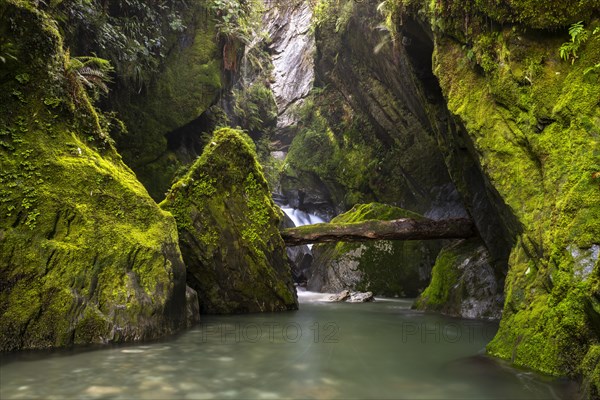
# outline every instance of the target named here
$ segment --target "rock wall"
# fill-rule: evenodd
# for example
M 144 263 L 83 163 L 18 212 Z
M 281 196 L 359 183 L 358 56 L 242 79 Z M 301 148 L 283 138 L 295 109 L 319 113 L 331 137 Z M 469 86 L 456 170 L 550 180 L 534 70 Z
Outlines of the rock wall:
M 180 245 L 188 271 L 188 284 L 198 291 L 201 313 L 234 313 L 276 311 L 297 309 L 298 305 L 289 262 L 278 228 L 282 212 L 274 205 L 250 138 L 240 131 L 226 128 L 216 131 L 207 148 L 186 175 L 172 187 L 161 207 L 173 213 L 178 225 Z
M 312 15 L 312 9 L 309 3 L 305 1 L 292 1 L 282 0 L 273 2 L 266 2 L 268 10 L 264 17 L 264 25 L 270 37 L 269 49 L 273 66 L 273 70 L 271 74 L 272 83 L 271 87 L 276 100 L 278 115 L 275 136 L 278 151 L 287 150 L 296 131 L 299 116 L 294 112 L 302 103 L 312 88 L 314 77 L 314 61 L 313 54 L 315 49 L 314 38 L 310 31 Z
M 506 298 L 500 330 L 488 347 L 491 354 L 552 374 L 586 376 L 598 385 L 598 376 L 581 366 L 581 361 L 595 356 L 594 349 L 599 337 L 598 257 L 594 256 L 599 234 L 600 192 L 594 178 L 598 163 L 598 136 L 600 131 L 598 82 L 596 77 L 584 75 L 584 69 L 598 61 L 600 40 L 591 40 L 573 64 L 560 61 L 558 50 L 565 37 L 548 36 L 543 38 L 517 27 L 513 29 L 482 30 L 476 38 L 475 54 L 476 66 L 469 62 L 459 42 L 440 35 L 436 39 L 434 69 L 448 102 L 449 109 L 464 123 L 478 155 L 478 160 L 489 179 L 522 227 L 511 253 L 505 289 Z
M 572 6 L 554 0 L 541 5 L 528 1 L 495 2 L 445 1 L 434 2 L 392 1 L 381 7 L 388 15 L 376 14 L 377 2 L 320 2 L 316 8 L 317 82 L 326 83 L 324 99 L 332 86 L 341 94 L 341 101 L 326 103 L 319 111 L 328 120 L 323 130 L 313 129 L 296 137 L 305 159 L 337 160 L 337 149 L 349 152 L 340 142 L 339 128 L 349 127 L 334 121 L 349 121 L 360 112 L 367 123 L 362 124 L 363 138 L 372 135 L 386 147 L 402 149 L 393 163 L 389 157 L 374 170 L 396 191 L 375 188 L 371 181 L 355 190 L 422 213 L 434 215 L 436 194 L 451 186 L 461 193 L 458 197 L 473 218 L 489 254 L 494 278 L 489 285 L 501 285 L 506 274 L 504 309 L 499 332 L 488 348 L 489 353 L 549 374 L 583 377 L 587 397 L 598 396 L 599 280 L 597 248 L 599 235 L 598 142 L 600 125 L 599 112 L 598 67 L 600 38 L 593 33 L 599 21 L 589 18 L 599 12 L 597 1 Z M 291 177 L 316 176 L 334 199 L 341 199 L 336 192 L 349 193 L 340 168 L 325 160 L 312 170 L 300 157 L 289 159 Z M 589 38 L 566 63 L 559 58 L 559 47 L 568 40 L 567 25 L 582 20 Z M 429 299 L 437 298 L 458 313 L 457 303 L 443 284 L 427 291 Z M 487 257 L 474 246 L 472 256 L 486 264 Z M 452 198 L 453 188 L 439 198 Z M 461 265 L 448 261 L 449 271 Z M 399 173 L 391 173 L 390 165 L 397 165 Z M 345 164 L 359 170 L 360 162 Z M 491 300 L 498 292 L 490 290 Z M 447 205 L 439 209 L 453 210 Z
M 436 116 L 445 109 L 441 95 L 432 96 L 414 74 L 422 75 L 421 66 L 414 66 L 407 52 L 396 52 L 387 36 L 379 29 L 381 18 L 373 2 L 346 1 L 337 3 L 323 1 L 316 7 L 314 19 L 316 48 L 315 67 L 317 88 L 310 100 L 299 110 L 304 123 L 294 139 L 283 172 L 282 188 L 286 196 L 308 211 L 330 217 L 350 209 L 354 204 L 377 201 L 412 210 L 431 218 L 466 216 L 463 201 L 449 175 L 438 145 Z
M 437 43 L 436 68 L 450 108 L 464 121 L 480 155 L 480 161 L 494 186 L 523 226 L 523 231 L 512 250 L 506 287 L 506 301 L 500 331 L 488 348 L 491 353 L 546 372 L 557 374 L 589 373 L 580 370 L 579 363 L 599 336 L 600 332 L 594 321 L 598 318 L 598 259 L 593 250 L 598 241 L 600 192 L 593 177 L 598 160 L 597 154 L 599 121 L 597 83 L 584 77 L 584 67 L 596 61 L 600 43 L 591 42 L 587 52 L 582 53 L 578 65 L 571 66 L 558 60 L 556 49 L 560 46 L 560 39 L 540 41 L 521 32 L 514 34 L 504 31 L 498 34 L 493 50 L 494 56 L 503 57 L 495 51 L 500 42 L 511 51 L 511 59 L 495 73 L 480 76 L 466 63 L 456 63 L 456 58 L 462 51 L 456 42 L 440 38 Z M 537 73 L 529 77 L 523 65 L 532 59 L 537 60 Z M 581 253 L 588 253 L 585 263 L 577 256 Z M 522 82 L 527 75 L 532 84 Z M 465 91 L 473 95 L 464 96 Z
M 8 0 L 0 3 L 0 35 L 5 62 L 0 75 L 0 282 L 0 351 L 57 347 L 78 344 L 118 342 L 159 338 L 183 328 L 198 320 L 196 294 L 185 285 L 185 269 L 177 243 L 175 220 L 157 206 L 116 152 L 107 134 L 113 120 L 93 107 L 68 55 L 62 50 L 63 43 L 54 20 L 30 2 Z
M 186 29 L 171 41 L 167 56 L 159 72 L 151 78 L 141 92 L 134 91 L 129 87 L 118 89 L 110 100 L 111 108 L 116 109 L 127 126 L 127 131 L 115 137 L 118 150 L 156 201 L 162 200 L 180 169 L 190 165 L 202 151 L 204 144 L 202 133 L 211 132 L 213 121 L 219 117 L 206 112 L 218 99 L 225 82 L 222 76 L 222 61 L 221 48 L 217 38 L 214 18 L 210 15 L 205 1 L 193 0 L 184 12 Z
M 444 247 L 438 256 L 433 267 L 429 284 L 416 301 L 414 307 L 420 310 L 436 311 L 448 315 L 465 318 L 490 319 L 500 319 L 504 300 L 503 291 L 503 276 L 497 276 L 497 269 L 493 264 L 488 251 L 479 238 L 458 241 Z

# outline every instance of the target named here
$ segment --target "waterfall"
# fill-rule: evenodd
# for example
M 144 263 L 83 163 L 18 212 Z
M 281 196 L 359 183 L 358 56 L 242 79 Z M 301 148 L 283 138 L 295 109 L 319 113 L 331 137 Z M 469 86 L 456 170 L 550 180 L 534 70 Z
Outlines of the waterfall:
M 305 212 L 301 210 L 296 209 L 289 207 L 281 207 L 282 211 L 293 221 L 295 226 L 301 226 L 314 224 L 318 223 L 322 223 L 327 222 L 316 215 Z
M 305 212 L 301 210 L 289 207 L 280 207 L 282 210 L 293 222 L 296 227 L 300 226 L 309 225 L 327 222 L 316 215 Z M 307 246 L 309 250 L 312 250 L 312 243 L 305 246 Z

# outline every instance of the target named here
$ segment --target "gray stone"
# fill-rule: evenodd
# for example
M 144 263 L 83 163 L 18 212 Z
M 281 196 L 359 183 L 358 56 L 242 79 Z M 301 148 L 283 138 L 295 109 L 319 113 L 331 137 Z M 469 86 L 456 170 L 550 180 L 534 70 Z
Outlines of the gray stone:
M 496 268 L 488 251 L 480 239 L 470 239 L 455 242 L 447 246 L 440 252 L 432 273 L 432 283 L 415 302 L 415 309 L 437 311 L 447 315 L 473 319 L 500 319 L 504 300 L 503 291 L 503 277 L 496 274 Z
M 310 33 L 312 10 L 309 2 L 303 1 L 275 1 L 264 17 L 264 24 L 271 37 L 270 49 L 272 53 L 273 73 L 273 79 L 272 88 L 278 110 L 277 128 L 281 136 L 289 136 L 281 140 L 284 146 L 288 146 L 294 133 L 288 130 L 298 122 L 293 109 L 300 105 L 311 89 L 314 79 L 314 65 L 313 56 L 315 47 L 314 39 Z
M 348 300 L 351 296 L 351 292 L 348 290 L 344 290 L 339 293 L 331 296 L 330 296 L 328 300 L 332 302 L 340 302 Z
M 351 295 L 350 299 L 346 300 L 351 303 L 364 302 L 371 302 L 375 300 L 372 292 L 353 292 Z
M 588 249 L 583 249 L 573 245 L 568 246 L 567 249 L 573 258 L 574 262 L 574 276 L 580 280 L 583 281 L 587 280 L 592 273 L 595 265 L 598 261 L 600 253 L 600 245 L 594 244 Z

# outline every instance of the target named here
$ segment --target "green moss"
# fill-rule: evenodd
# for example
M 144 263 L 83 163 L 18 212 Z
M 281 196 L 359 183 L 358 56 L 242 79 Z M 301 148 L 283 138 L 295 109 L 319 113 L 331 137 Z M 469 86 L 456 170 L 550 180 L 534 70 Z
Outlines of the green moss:
M 152 197 L 157 200 L 162 200 L 172 181 L 178 168 L 188 160 L 177 157 L 167 146 L 166 134 L 186 125 L 201 116 L 216 100 L 223 85 L 221 74 L 221 57 L 215 33 L 216 29 L 214 23 L 208 17 L 202 2 L 195 2 L 186 15 L 185 23 L 191 31 L 185 34 L 191 36 L 189 40 L 178 40 L 174 42 L 162 70 L 143 93 L 119 92 L 114 101 L 115 105 L 128 128 L 127 132 L 116 137 L 117 146 L 127 164 L 133 168 L 140 180 L 148 189 Z
M 588 397 L 593 398 L 596 396 L 600 395 L 600 344 L 596 344 L 590 347 L 581 365 L 582 374 L 586 377 L 586 381 L 584 384 L 588 392 Z
M 475 0 L 475 8 L 483 12 L 497 21 L 502 22 L 518 22 L 533 28 L 550 29 L 567 25 L 583 19 L 588 19 L 596 11 L 600 10 L 600 2 L 596 0 L 569 3 L 558 0 L 539 2 L 528 0 L 512 0 L 508 1 L 488 0 Z
M 0 7 L 0 13 L 13 23 L 0 25 L 1 34 L 17 44 L 15 51 L 17 58 L 7 76 L 0 84 L 0 120 L 2 143 L 0 147 L 0 277 L 3 289 L 0 299 L 0 350 L 55 347 L 78 343 L 117 341 L 159 337 L 186 326 L 185 311 L 176 309 L 178 305 L 185 307 L 185 276 L 177 242 L 177 234 L 174 219 L 156 206 L 130 169 L 124 165 L 103 128 L 102 121 L 81 87 L 76 97 L 66 84 L 64 74 L 65 54 L 53 20 L 27 2 L 6 1 Z M 17 87 L 21 88 L 21 97 L 10 95 Z
M 173 213 L 177 221 L 182 252 L 188 269 L 188 283 L 199 291 L 201 311 L 209 313 L 230 313 L 285 310 L 298 308 L 283 241 L 279 233 L 280 212 L 273 202 L 250 138 L 240 131 L 224 128 L 215 132 L 203 154 L 192 167 L 186 176 L 172 187 L 161 207 Z
M 429 285 L 421 295 L 416 304 L 418 308 L 426 307 L 432 310 L 439 310 L 444 306 L 450 302 L 451 290 L 456 283 L 459 277 L 459 271 L 455 268 L 455 264 L 458 257 L 458 254 L 450 248 L 446 248 L 441 251 L 436 260 L 433 268 L 431 281 Z
M 407 218 L 420 219 L 424 218 L 420 215 L 411 211 L 379 203 L 371 203 L 367 204 L 356 204 L 351 210 L 336 217 L 331 220 L 332 223 L 346 223 L 359 222 L 369 220 L 376 220 L 387 221 L 396 219 Z
M 580 365 L 590 347 L 596 344 L 600 333 L 591 311 L 586 306 L 594 297 L 594 283 L 598 275 L 598 261 L 591 260 L 592 266 L 584 276 L 575 272 L 582 268 L 573 254 L 587 251 L 598 242 L 600 227 L 600 192 L 592 177 L 599 165 L 600 117 L 598 83 L 584 76 L 584 70 L 598 61 L 600 54 L 600 41 L 587 41 L 575 64 L 563 63 L 559 58 L 560 38 L 544 37 L 515 28 L 499 31 L 494 45 L 499 70 L 485 74 L 474 69 L 458 43 L 440 36 L 436 39 L 435 69 L 450 110 L 460 118 L 473 141 L 481 166 L 493 186 L 521 224 L 522 229 L 511 255 L 505 289 L 506 299 L 501 325 L 497 335 L 488 347 L 489 353 L 553 375 L 588 376 L 590 370 L 581 371 Z M 532 70 L 530 60 L 537 60 Z

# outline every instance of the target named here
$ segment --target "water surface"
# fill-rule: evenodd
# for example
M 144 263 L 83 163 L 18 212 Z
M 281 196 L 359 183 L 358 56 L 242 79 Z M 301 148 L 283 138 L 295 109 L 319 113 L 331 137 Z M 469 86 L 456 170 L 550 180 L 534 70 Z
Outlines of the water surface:
M 296 312 L 215 317 L 204 317 L 201 325 L 168 340 L 139 345 L 106 347 L 99 350 L 79 352 L 65 351 L 41 354 L 21 353 L 4 357 L 0 369 L 0 399 L 96 399 L 100 398 L 133 399 L 309 398 L 313 399 L 344 398 L 445 399 L 559 399 L 575 396 L 571 384 L 553 381 L 530 372 L 517 370 L 483 355 L 484 347 L 498 329 L 496 323 L 456 319 L 411 311 L 409 300 L 383 300 L 367 304 L 323 303 L 319 294 L 301 293 L 301 309 Z

